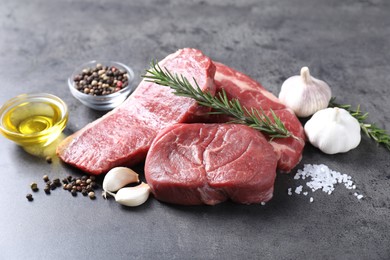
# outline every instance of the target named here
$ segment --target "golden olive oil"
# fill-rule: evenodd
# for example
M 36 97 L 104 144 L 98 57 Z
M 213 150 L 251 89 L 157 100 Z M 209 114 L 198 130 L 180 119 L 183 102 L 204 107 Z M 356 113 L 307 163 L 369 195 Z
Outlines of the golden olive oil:
M 38 116 L 32 116 L 28 118 L 27 118 L 20 123 L 18 127 L 19 132 L 23 134 L 33 134 L 38 133 L 50 128 L 53 124 L 53 121 L 51 117 L 36 115 Z
M 34 145 L 54 140 L 60 133 L 65 126 L 66 122 L 63 118 L 61 109 L 52 103 L 43 101 L 35 101 L 31 102 L 27 102 L 21 103 L 9 109 L 2 118 L 4 128 L 12 132 L 21 134 L 20 136 L 16 135 L 11 136 L 15 142 L 28 145 Z

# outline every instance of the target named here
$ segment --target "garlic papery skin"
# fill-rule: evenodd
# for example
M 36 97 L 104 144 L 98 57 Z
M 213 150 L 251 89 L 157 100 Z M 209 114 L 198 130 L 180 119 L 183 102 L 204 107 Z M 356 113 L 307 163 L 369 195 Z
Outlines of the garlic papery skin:
M 115 200 L 119 203 L 125 206 L 135 207 L 140 205 L 147 201 L 148 198 L 150 193 L 150 189 L 149 185 L 143 182 L 139 185 L 134 187 L 126 187 L 119 190 L 115 195 Z
M 284 81 L 282 85 L 281 90 L 279 94 L 279 98 L 281 102 L 289 108 L 291 108 L 298 117 L 307 117 L 314 114 L 314 113 L 327 107 L 331 98 L 331 90 L 328 84 L 321 80 L 315 78 L 310 75 L 309 67 L 302 67 L 301 70 L 300 75 L 293 76 Z
M 319 111 L 314 114 L 311 119 L 307 121 L 304 127 L 305 133 L 307 137 L 312 145 L 319 148 L 323 153 L 330 154 L 343 153 L 355 148 L 358 146 L 361 140 L 361 133 L 360 124 L 357 119 L 352 116 L 349 112 L 341 108 L 336 107 L 334 108 L 327 108 Z
M 110 170 L 106 175 L 103 181 L 103 186 L 102 184 L 103 191 L 102 195 L 105 199 L 107 195 L 108 194 L 113 195 L 112 192 L 114 192 L 118 190 L 131 183 L 134 183 L 139 182 L 139 177 L 137 173 L 130 169 L 125 167 L 115 167 Z

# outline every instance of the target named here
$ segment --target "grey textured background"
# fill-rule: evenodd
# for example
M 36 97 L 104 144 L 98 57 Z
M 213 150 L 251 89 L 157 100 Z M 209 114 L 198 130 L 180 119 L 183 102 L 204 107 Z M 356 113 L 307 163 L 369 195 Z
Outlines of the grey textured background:
M 133 68 L 138 79 L 152 59 L 160 59 L 182 47 L 198 48 L 212 58 L 244 72 L 260 82 L 274 94 L 278 94 L 281 84 L 287 77 L 297 74 L 302 66 L 309 66 L 314 76 L 328 82 L 340 102 L 358 105 L 370 113 L 370 120 L 389 131 L 390 33 L 390 0 L 338 0 L 188 1 L 118 1 L 58 1 L 40 0 L 20 1 L 2 0 L 0 7 L 0 105 L 12 97 L 25 92 L 47 92 L 57 95 L 70 106 L 70 119 L 64 134 L 70 134 L 103 114 L 85 107 L 71 96 L 67 88 L 66 79 L 77 65 L 93 59 L 110 59 L 125 63 Z M 34 195 L 35 201 L 29 204 L 24 196 L 29 190 L 28 185 L 33 181 L 40 183 L 43 174 L 62 178 L 69 174 L 79 177 L 81 173 L 58 162 L 49 165 L 43 159 L 31 156 L 2 136 L 0 140 L 0 211 L 0 259 L 166 259 L 390 259 L 390 187 L 389 152 L 365 137 L 358 148 L 348 153 L 330 156 L 323 154 L 309 145 L 305 149 L 303 159 L 297 169 L 308 163 L 314 164 L 325 163 L 332 169 L 351 175 L 364 199 L 360 201 L 341 185 L 331 196 L 318 191 L 313 194 L 314 202 L 308 203 L 308 196 L 287 196 L 287 189 L 303 183 L 293 180 L 294 170 L 291 175 L 279 174 L 275 186 L 274 199 L 265 206 L 256 205 L 246 206 L 227 202 L 216 206 L 184 207 L 160 203 L 152 198 L 145 204 L 136 208 L 121 207 L 112 200 L 105 201 L 99 196 L 95 202 L 81 196 L 74 198 L 64 191 L 57 190 L 47 197 L 42 190 Z

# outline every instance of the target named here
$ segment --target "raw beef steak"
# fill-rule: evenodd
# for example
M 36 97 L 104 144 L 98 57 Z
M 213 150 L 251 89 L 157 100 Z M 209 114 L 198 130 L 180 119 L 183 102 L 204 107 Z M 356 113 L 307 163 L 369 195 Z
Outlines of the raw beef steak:
M 293 111 L 285 107 L 276 97 L 257 82 L 248 76 L 229 67 L 223 64 L 213 61 L 217 68 L 214 80 L 218 92 L 224 89 L 230 99 L 235 98 L 239 100 L 242 105 L 248 108 L 263 109 L 267 115 L 271 116 L 270 109 L 272 109 L 285 125 L 286 127 L 296 138 L 279 138 L 275 139 L 270 142 L 274 148 L 278 158 L 278 169 L 284 172 L 289 172 L 298 164 L 302 157 L 302 153 L 305 143 L 305 137 L 303 127 Z M 215 122 L 226 122 L 230 120 L 227 116 L 211 116 L 208 121 Z
M 131 166 L 143 160 L 155 136 L 161 129 L 176 123 L 185 122 L 190 122 L 199 116 L 207 112 L 204 107 L 199 106 L 195 101 L 189 98 L 175 96 L 169 87 L 162 86 L 142 80 L 138 87 L 134 92 L 124 103 L 101 118 L 89 124 L 63 141 L 57 149 L 58 156 L 65 162 L 91 174 L 101 174 L 116 166 Z M 158 63 L 162 68 L 166 68 L 175 73 L 182 74 L 189 79 L 195 78 L 202 90 L 215 92 L 214 80 L 215 67 L 210 59 L 199 50 L 187 48 L 179 50 Z
M 147 155 L 145 166 L 145 174 L 146 180 L 156 198 L 165 202 L 186 205 L 196 205 L 203 204 L 214 205 L 229 199 L 235 202 L 246 204 L 265 202 L 272 198 L 274 182 L 276 174 L 277 157 L 272 147 L 261 133 L 247 126 L 232 124 L 176 124 L 161 131 L 155 139 Z

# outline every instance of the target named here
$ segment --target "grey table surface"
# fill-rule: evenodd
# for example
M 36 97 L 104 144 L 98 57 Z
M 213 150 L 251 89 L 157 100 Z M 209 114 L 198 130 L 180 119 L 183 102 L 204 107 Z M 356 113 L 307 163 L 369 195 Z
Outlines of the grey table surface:
M 180 48 L 187 47 L 198 48 L 213 59 L 222 62 L 251 76 L 277 95 L 283 82 L 287 77 L 297 74 L 302 66 L 309 66 L 314 76 L 328 82 L 340 102 L 354 105 L 361 104 L 362 109 L 370 113 L 369 119 L 389 131 L 390 43 L 390 0 L 339 0 L 185 1 L 153 0 L 139 1 L 110 1 L 42 0 L 20 1 L 2 0 L 0 7 L 0 103 L 24 92 L 47 92 L 59 96 L 68 104 L 70 111 L 69 123 L 64 133 L 68 135 L 104 114 L 84 107 L 68 93 L 66 80 L 74 68 L 80 64 L 93 59 L 107 59 L 121 61 L 134 69 L 138 81 L 152 59 L 160 59 Z M 32 181 L 41 183 L 42 174 L 62 178 L 68 175 L 81 176 L 80 172 L 64 165 L 56 159 L 50 165 L 43 159 L 27 153 L 10 141 L 0 137 L 0 211 L 0 259 L 291 259 L 390 259 L 390 152 L 364 137 L 359 147 L 345 154 L 326 155 L 309 145 L 305 147 L 303 159 L 290 175 L 278 174 L 273 199 L 265 205 L 239 205 L 228 202 L 215 206 L 186 207 L 164 204 L 150 197 L 146 204 L 136 208 L 123 207 L 111 200 L 105 200 L 100 197 L 93 201 L 81 196 L 75 198 L 63 190 L 54 190 L 49 197 L 41 190 L 34 194 L 35 200 L 30 203 L 24 198 Z M 305 183 L 294 180 L 294 174 L 306 164 L 322 164 L 328 165 L 332 169 L 350 175 L 356 184 L 357 190 L 348 190 L 339 184 L 333 194 L 328 195 L 320 191 L 310 194 L 315 200 L 311 204 L 307 196 L 287 195 L 287 189 Z M 360 201 L 352 194 L 357 191 L 365 196 Z M 142 172 L 142 164 L 136 169 Z

